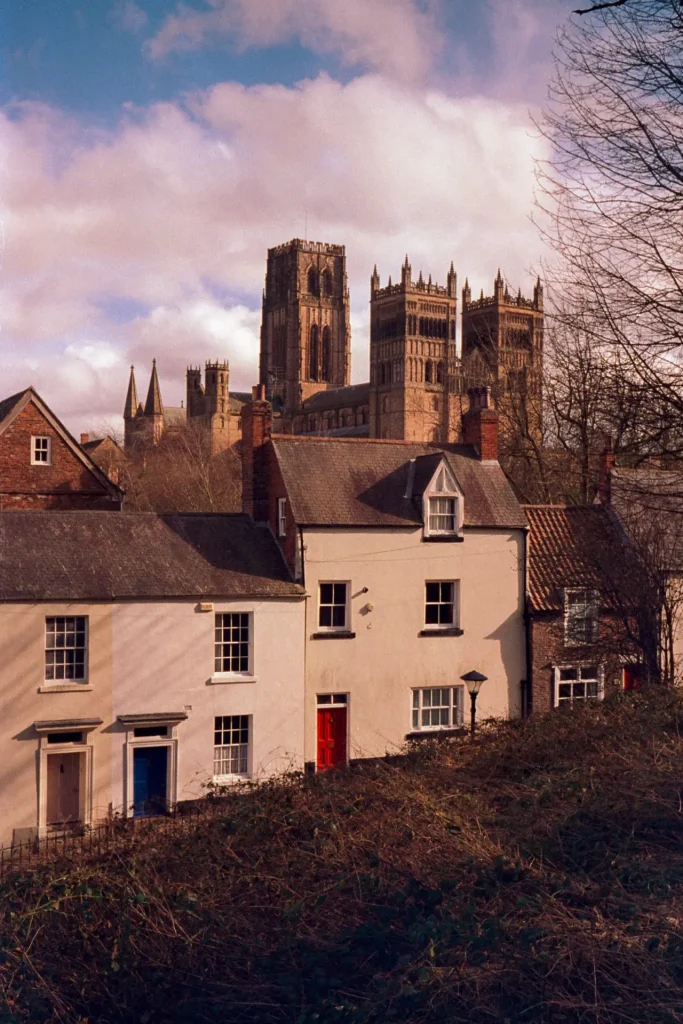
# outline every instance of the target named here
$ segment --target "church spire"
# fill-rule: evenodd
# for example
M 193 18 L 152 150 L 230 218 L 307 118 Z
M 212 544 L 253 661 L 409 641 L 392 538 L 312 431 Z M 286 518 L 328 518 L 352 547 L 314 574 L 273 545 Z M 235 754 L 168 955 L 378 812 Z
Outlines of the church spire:
M 163 415 L 163 408 L 156 366 L 156 359 L 153 359 L 153 365 L 144 411 L 145 416 L 154 415 Z
M 128 387 L 123 414 L 124 420 L 132 420 L 136 415 L 138 408 L 138 399 L 133 365 L 130 366 L 130 374 Z

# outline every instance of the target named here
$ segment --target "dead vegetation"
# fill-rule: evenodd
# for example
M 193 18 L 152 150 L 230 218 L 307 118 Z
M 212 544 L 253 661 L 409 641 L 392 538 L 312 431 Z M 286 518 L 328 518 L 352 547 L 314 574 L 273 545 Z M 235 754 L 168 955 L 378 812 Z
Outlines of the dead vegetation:
M 587 1024 L 683 1021 L 683 906 L 682 699 L 676 691 L 659 689 L 504 727 L 492 727 L 475 742 L 427 743 L 398 758 L 303 782 L 296 777 L 223 798 L 198 831 L 127 842 L 101 858 L 79 863 L 58 862 L 8 879 L 1 888 L 0 943 L 1 1022 L 204 1021 L 366 1024 L 384 1022 L 580 1022 Z

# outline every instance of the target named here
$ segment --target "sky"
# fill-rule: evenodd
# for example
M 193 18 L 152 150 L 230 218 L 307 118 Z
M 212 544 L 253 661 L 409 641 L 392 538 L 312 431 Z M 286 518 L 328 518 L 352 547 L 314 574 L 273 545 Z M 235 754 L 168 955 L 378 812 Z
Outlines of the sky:
M 532 216 L 535 160 L 544 157 L 544 144 L 532 122 L 545 100 L 555 32 L 571 13 L 569 0 L 191 0 L 176 5 L 169 0 L 0 0 L 0 233 L 2 290 L 0 294 L 0 399 L 32 384 L 73 433 L 119 428 L 131 363 L 143 398 L 155 357 L 165 404 L 178 405 L 183 397 L 186 365 L 229 358 L 231 390 L 248 390 L 257 379 L 261 297 L 267 249 L 295 237 L 346 245 L 352 314 L 352 380 L 368 380 L 369 278 L 376 263 L 383 285 L 408 254 L 413 268 L 443 284 L 452 259 L 460 281 L 490 293 L 498 265 L 514 290 L 530 293 L 543 253 Z

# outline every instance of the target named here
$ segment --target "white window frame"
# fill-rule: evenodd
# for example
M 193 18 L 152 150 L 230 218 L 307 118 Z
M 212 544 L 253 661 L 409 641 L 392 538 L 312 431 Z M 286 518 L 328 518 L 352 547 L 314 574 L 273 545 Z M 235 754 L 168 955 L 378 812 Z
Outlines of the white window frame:
M 85 688 L 92 689 L 89 685 L 89 615 L 64 615 L 57 614 L 45 616 L 44 624 L 43 682 L 40 690 L 49 690 L 53 689 L 75 691 Z M 83 679 L 56 678 L 50 679 L 47 675 L 47 660 L 48 651 L 63 650 L 75 650 L 79 648 L 59 648 L 55 647 L 49 648 L 47 643 L 48 631 L 48 623 L 49 619 L 83 619 L 85 637 Z
M 411 732 L 438 732 L 449 729 L 454 729 L 462 727 L 464 720 L 464 699 L 465 687 L 461 685 L 442 687 L 416 687 L 411 689 Z M 449 711 L 449 724 L 442 723 L 422 725 L 423 712 L 432 708 L 441 710 L 447 707 Z M 444 693 L 449 692 L 448 704 L 433 705 L 424 703 L 425 699 L 424 694 Z
M 252 778 L 253 728 L 253 715 L 229 714 L 227 715 L 214 715 L 212 778 L 213 782 L 219 785 L 232 783 L 236 781 Z M 219 731 L 216 727 L 216 719 L 234 718 L 246 719 L 247 723 L 248 736 L 246 744 L 215 744 L 215 734 Z M 241 747 L 246 745 L 246 767 L 244 772 L 235 772 L 219 774 L 215 773 L 216 757 L 216 751 L 218 747 L 223 748 Z M 236 728 L 241 729 L 242 725 Z
M 351 628 L 350 623 L 350 597 L 351 585 L 349 580 L 320 580 L 318 584 L 317 632 L 349 632 Z M 345 587 L 344 616 L 344 625 L 321 625 L 321 612 L 323 607 L 331 607 L 329 608 L 342 607 L 334 602 L 334 591 L 332 604 L 322 603 L 322 587 L 328 585 L 333 587 L 341 585 Z
M 461 537 L 464 515 L 464 502 L 463 495 L 447 463 L 442 460 L 423 494 L 423 528 L 425 537 Z M 448 515 L 448 513 L 432 513 L 432 503 L 442 499 L 453 501 L 453 528 L 444 529 L 432 525 L 432 515 Z
M 564 590 L 564 645 L 568 647 L 588 647 L 596 643 L 599 637 L 599 593 L 592 588 L 572 588 Z M 570 599 L 581 594 L 585 594 L 584 607 L 590 610 L 590 614 L 582 617 L 586 619 L 590 617 L 592 624 L 591 639 L 578 639 L 571 633 L 570 616 Z
M 604 700 L 604 665 L 599 663 L 593 665 L 583 664 L 566 664 L 553 666 L 553 706 L 557 707 L 566 704 L 571 705 L 576 702 L 580 703 L 590 700 Z M 595 666 L 597 670 L 598 693 L 596 697 L 580 697 L 560 698 L 559 688 L 561 684 L 570 683 L 593 682 L 595 677 L 583 680 L 581 676 L 582 671 Z M 564 670 L 577 671 L 577 680 L 560 680 L 560 673 Z
M 31 465 L 42 466 L 48 466 L 52 464 L 52 435 L 31 435 Z M 48 442 L 45 449 L 46 458 L 38 458 L 38 449 L 37 442 L 42 442 L 44 441 Z
M 254 617 L 253 612 L 242 609 L 226 609 L 214 612 L 213 668 L 211 682 L 228 682 L 233 681 L 254 682 Z M 218 617 L 227 615 L 247 615 L 248 633 L 248 646 L 247 669 L 225 671 L 216 669 L 216 650 L 218 643 L 216 639 L 216 631 L 218 627 Z
M 425 580 L 424 597 L 424 630 L 448 630 L 460 628 L 460 580 Z M 427 622 L 427 605 L 448 606 L 449 602 L 443 602 L 440 600 L 437 602 L 427 600 L 427 586 L 435 584 L 440 587 L 447 585 L 452 587 L 452 595 L 453 621 L 450 623 L 431 623 Z
M 287 498 L 278 498 L 278 536 L 282 538 L 286 536 L 287 532 Z

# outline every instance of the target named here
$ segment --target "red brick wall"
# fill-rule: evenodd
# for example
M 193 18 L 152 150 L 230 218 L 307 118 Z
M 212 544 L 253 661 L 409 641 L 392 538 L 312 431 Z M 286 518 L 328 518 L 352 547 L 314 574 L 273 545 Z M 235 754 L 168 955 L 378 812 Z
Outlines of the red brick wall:
M 498 414 L 492 409 L 487 408 L 478 410 L 469 410 L 462 418 L 462 429 L 463 443 L 474 446 L 479 452 L 482 461 L 494 461 L 498 459 L 498 433 L 499 421 Z
M 531 621 L 531 690 L 532 712 L 543 713 L 553 709 L 553 666 L 589 665 L 600 664 L 604 665 L 604 696 L 622 687 L 622 665 L 616 655 L 600 646 L 586 648 L 564 645 L 564 616 L 560 613 L 534 617 Z M 608 632 L 611 644 L 616 629 L 613 622 Z
M 9 509 L 29 508 L 40 509 L 118 509 L 120 504 L 90 470 L 83 465 L 33 403 L 29 402 L 7 429 L 0 436 L 0 508 Z M 36 435 L 52 437 L 51 465 L 31 465 L 31 437 Z

